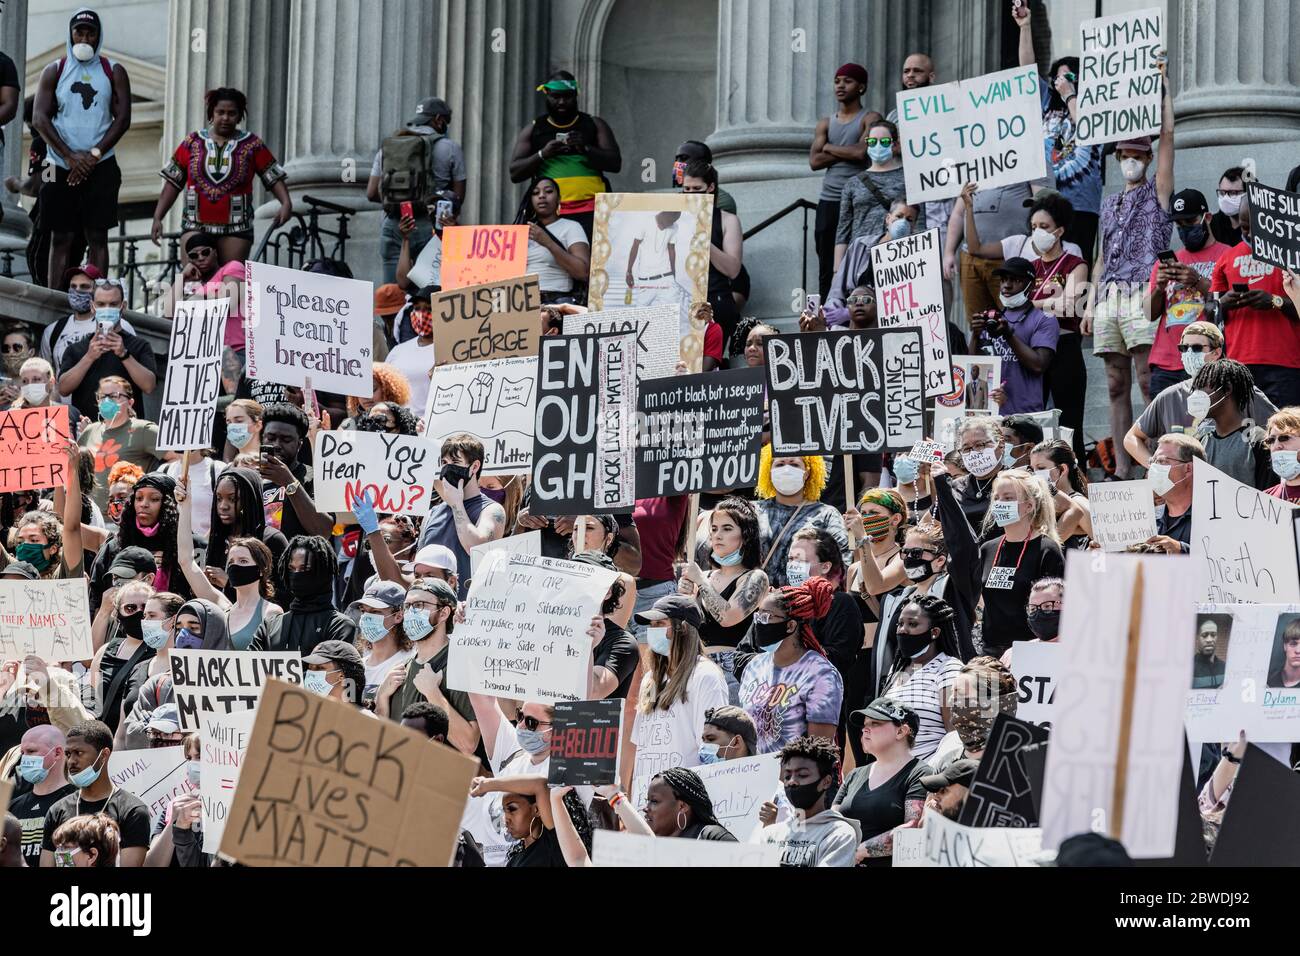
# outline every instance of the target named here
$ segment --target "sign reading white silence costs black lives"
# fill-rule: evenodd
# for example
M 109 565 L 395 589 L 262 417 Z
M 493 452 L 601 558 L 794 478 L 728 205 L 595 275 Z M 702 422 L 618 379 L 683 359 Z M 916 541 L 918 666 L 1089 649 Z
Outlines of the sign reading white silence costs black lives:
M 764 340 L 773 450 L 776 456 L 836 455 L 908 450 L 924 437 L 924 393 L 922 331 L 916 327 L 775 335 Z
M 1247 183 L 1251 222 L 1250 241 L 1253 257 L 1263 263 L 1300 272 L 1300 194 L 1291 193 L 1258 183 Z
M 640 382 L 638 398 L 639 433 L 636 467 L 636 498 L 648 498 L 689 494 L 718 488 L 749 487 L 756 481 L 764 413 L 765 374 L 759 367 L 673 377 Z

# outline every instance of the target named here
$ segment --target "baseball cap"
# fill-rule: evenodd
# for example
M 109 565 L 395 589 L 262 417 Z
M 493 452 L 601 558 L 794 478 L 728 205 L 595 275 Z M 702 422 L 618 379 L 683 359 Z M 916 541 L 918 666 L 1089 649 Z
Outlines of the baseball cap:
M 1036 274 L 1033 266 L 1028 260 L 1021 257 L 1013 257 L 1006 260 L 998 267 L 993 270 L 993 276 L 1003 276 L 1030 280 L 1034 279 Z
M 1122 141 L 1116 144 L 1115 151 L 1117 153 L 1124 150 L 1152 153 L 1152 139 L 1149 135 Z
M 0 577 L 19 577 L 31 580 L 39 579 L 39 573 L 33 564 L 23 561 L 12 561 L 2 570 L 0 570 Z
M 374 610 L 391 610 L 403 606 L 406 589 L 396 582 L 385 580 L 377 580 L 367 585 L 362 597 L 353 602 L 353 607 L 362 607 Z
M 99 280 L 104 278 L 103 274 L 96 266 L 89 264 L 83 264 L 69 267 L 64 271 L 62 284 L 65 289 L 74 276 L 82 273 L 92 280 Z
M 410 591 L 423 589 L 433 593 L 440 603 L 449 606 L 455 606 L 458 602 L 456 591 L 445 581 L 435 578 L 425 578 L 412 585 Z
M 130 546 L 121 550 L 113 561 L 108 571 L 110 576 L 125 578 L 134 578 L 142 574 L 157 572 L 157 564 L 152 553 L 142 547 L 136 546 Z
M 396 314 L 406 304 L 406 297 L 399 286 L 394 283 L 387 283 L 376 287 L 374 295 L 374 312 L 379 315 Z
M 670 594 L 658 599 L 650 609 L 634 615 L 636 622 L 643 625 L 658 623 L 670 619 L 683 621 L 698 629 L 702 624 L 702 616 L 697 602 L 693 596 Z
M 1188 218 L 1201 215 L 1208 211 L 1208 206 L 1205 196 L 1198 190 L 1189 188 L 1176 193 L 1171 200 L 1171 217 L 1176 218 Z
M 868 719 L 890 721 L 897 725 L 908 725 L 915 735 L 919 730 L 919 717 L 914 710 L 891 698 L 881 696 L 867 706 L 850 714 L 849 722 L 852 727 L 860 727 Z
M 418 565 L 440 569 L 453 573 L 458 573 L 458 566 L 456 557 L 449 547 L 439 544 L 429 544 L 420 549 L 415 555 L 411 563 L 411 567 Z
M 412 303 L 419 301 L 424 301 L 431 304 L 433 300 L 438 294 L 438 288 L 433 285 L 428 285 L 412 293 L 411 298 Z
M 181 728 L 178 707 L 175 702 L 160 704 L 151 713 L 147 725 L 147 729 L 166 734 L 174 734 L 180 732 Z
M 448 104 L 443 99 L 436 97 L 430 97 L 423 100 L 417 105 L 412 119 L 408 122 L 407 126 L 420 126 L 429 125 L 429 120 L 436 116 L 445 116 L 449 118 L 452 116 L 452 111 Z
M 360 664 L 362 660 L 360 653 L 351 643 L 339 640 L 328 640 L 317 645 L 311 654 L 303 657 L 303 664 L 308 665 L 319 665 L 333 662 L 348 661 Z
M 935 792 L 951 785 L 960 785 L 970 788 L 979 765 L 979 760 L 961 759 L 952 762 L 941 772 L 920 777 L 920 782 L 928 791 Z

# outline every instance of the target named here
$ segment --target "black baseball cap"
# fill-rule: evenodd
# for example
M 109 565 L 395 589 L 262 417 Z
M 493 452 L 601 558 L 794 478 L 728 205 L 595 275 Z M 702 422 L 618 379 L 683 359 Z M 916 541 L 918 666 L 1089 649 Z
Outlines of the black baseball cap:
M 18 577 L 30 580 L 35 580 L 39 579 L 39 573 L 33 564 L 28 562 L 15 560 L 6 565 L 3 570 L 0 570 L 0 577 Z
M 658 599 L 650 609 L 634 615 L 636 622 L 643 625 L 649 625 L 672 619 L 686 622 L 697 629 L 701 627 L 703 622 L 699 606 L 694 597 L 685 595 L 670 594 Z
M 412 117 L 408 122 L 407 126 L 427 126 L 432 118 L 438 116 L 445 116 L 449 118 L 452 116 L 452 111 L 448 104 L 443 99 L 436 97 L 430 97 L 421 101 L 417 106 Z
M 943 771 L 921 777 L 920 782 L 927 791 L 936 792 L 950 785 L 960 785 L 970 788 L 979 765 L 979 760 L 961 759 L 952 762 Z
M 1019 278 L 1033 281 L 1036 275 L 1034 267 L 1028 260 L 1021 257 L 1013 257 L 1006 260 L 998 267 L 993 270 L 993 276 Z
M 1198 217 L 1208 211 L 1208 205 L 1205 196 L 1198 190 L 1189 188 L 1176 193 L 1171 199 L 1170 216 L 1175 219 Z
M 880 697 L 867 706 L 850 714 L 850 726 L 859 727 L 868 719 L 887 721 L 900 725 L 907 724 L 915 735 L 919 730 L 920 719 L 915 711 L 892 698 Z
M 362 662 L 361 655 L 351 643 L 339 640 L 329 640 L 321 643 L 315 647 L 311 654 L 303 657 L 303 663 L 307 665 L 318 665 L 348 661 L 358 664 Z
M 130 546 L 121 550 L 113 561 L 108 571 L 109 575 L 122 578 L 134 578 L 142 574 L 157 572 L 157 563 L 152 553 L 142 547 L 136 546 Z

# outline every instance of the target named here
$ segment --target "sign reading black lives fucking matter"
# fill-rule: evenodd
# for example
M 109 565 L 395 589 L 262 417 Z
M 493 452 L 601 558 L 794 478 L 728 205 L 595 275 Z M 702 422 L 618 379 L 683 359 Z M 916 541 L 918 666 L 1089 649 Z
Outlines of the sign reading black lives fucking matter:
M 773 449 L 774 455 L 830 455 L 906 451 L 924 437 L 924 392 L 922 331 L 914 327 L 774 335 L 764 339 Z
M 673 377 L 640 382 L 638 400 L 639 433 L 636 466 L 636 498 L 675 496 L 720 488 L 751 487 L 756 481 L 764 413 L 765 375 L 761 368 L 741 369 Z

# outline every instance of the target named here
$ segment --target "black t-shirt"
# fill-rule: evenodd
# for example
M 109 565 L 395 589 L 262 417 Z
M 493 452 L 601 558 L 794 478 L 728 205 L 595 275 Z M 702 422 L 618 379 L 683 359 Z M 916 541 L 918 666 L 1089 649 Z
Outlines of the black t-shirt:
M 924 800 L 926 794 L 919 779 L 933 772 L 929 765 L 915 757 L 882 785 L 873 789 L 869 783 L 871 764 L 853 770 L 844 781 L 834 801 L 842 815 L 858 821 L 861 829 L 861 839 L 865 841 L 901 825 L 905 819 L 905 800 Z M 875 865 L 890 865 L 889 857 L 869 862 Z
M 990 493 L 994 476 L 980 479 L 968 474 L 951 481 L 951 487 L 970 525 L 978 537 L 981 533 L 982 525 L 990 504 Z
M 286 490 L 269 481 L 264 481 L 262 493 L 264 506 L 276 500 L 282 505 L 280 528 L 281 533 L 287 541 L 298 535 L 303 535 L 308 533 L 303 526 L 292 501 L 286 494 Z M 313 472 L 299 460 L 289 470 L 301 484 L 303 491 L 314 500 Z
M 608 618 L 605 618 L 605 635 L 593 650 L 593 665 L 604 666 L 613 672 L 619 681 L 616 689 L 608 695 L 608 699 L 620 698 L 625 700 L 637 666 L 639 662 L 639 652 L 636 640 L 630 633 Z
M 28 865 L 34 867 L 38 867 L 44 834 L 44 823 L 48 812 L 53 805 L 77 788 L 70 783 L 46 795 L 42 796 L 29 791 L 12 799 L 8 809 L 19 821 L 22 834 L 21 841 L 21 851 Z
M 1035 636 L 1028 626 L 1026 608 L 1032 584 L 1043 577 L 1064 577 L 1064 559 L 1060 545 L 1039 535 L 1024 542 L 1007 542 L 1003 536 L 984 543 L 980 549 L 982 570 L 984 611 L 982 630 L 984 648 L 1004 648 L 1016 642 L 1033 640 Z
M 737 842 L 736 837 L 724 827 L 719 824 L 703 825 L 696 822 L 679 832 L 678 838 L 705 840 L 725 842 Z
M 42 849 L 54 852 L 53 834 L 61 824 L 76 816 L 103 812 L 116 822 L 120 831 L 120 848 L 125 849 L 150 846 L 151 824 L 149 811 L 144 802 L 137 797 L 116 787 L 105 801 L 91 801 L 80 799 L 80 790 L 74 790 L 53 805 L 47 813 L 43 832 Z
M 0 88 L 9 87 L 21 89 L 14 61 L 6 54 L 0 51 Z M 0 147 L 4 146 L 5 140 L 3 129 L 0 129 Z
M 853 595 L 841 591 L 834 594 L 826 616 L 813 622 L 813 634 L 822 645 L 828 658 L 843 675 L 847 673 L 863 644 L 864 624 L 858 601 Z
M 1232 247 L 1238 245 L 1242 240 L 1242 235 L 1240 227 L 1234 227 L 1229 218 L 1219 210 L 1212 216 L 1210 226 L 1213 239 Z
M 98 405 L 96 394 L 100 380 L 109 376 L 119 376 L 131 380 L 123 360 L 111 352 L 106 352 L 96 360 L 70 397 L 72 405 L 83 415 L 94 421 L 98 419 Z M 119 333 L 129 357 L 134 359 L 147 370 L 156 374 L 157 368 L 153 353 L 147 341 L 120 328 Z M 93 336 L 87 336 L 69 345 L 65 353 L 59 370 L 61 374 L 76 366 L 87 354 Z M 138 414 L 143 408 L 143 391 L 132 381 L 134 407 Z
M 530 845 L 516 850 L 511 850 L 506 863 L 506 867 L 568 867 L 558 841 L 558 837 L 554 829 L 544 829 L 542 835 Z

